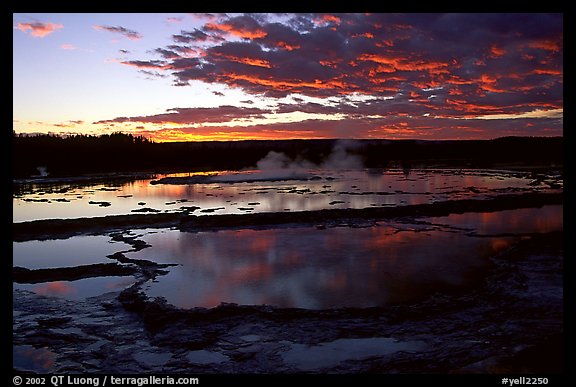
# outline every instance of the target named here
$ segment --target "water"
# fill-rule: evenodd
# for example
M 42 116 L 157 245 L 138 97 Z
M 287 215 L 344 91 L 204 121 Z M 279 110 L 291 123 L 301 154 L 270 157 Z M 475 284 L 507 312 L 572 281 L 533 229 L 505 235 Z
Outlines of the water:
M 90 297 L 95 297 L 110 292 L 118 292 L 132 285 L 136 282 L 135 278 L 131 276 L 105 276 L 101 277 L 88 278 L 71 281 L 55 281 L 32 284 L 27 284 L 13 283 L 13 289 L 25 290 L 33 292 L 40 295 L 46 296 L 63 298 L 69 300 L 81 300 Z
M 392 338 L 382 337 L 377 337 L 373 338 L 363 338 L 341 339 L 316 345 L 310 345 L 291 343 L 289 350 L 281 353 L 283 360 L 292 367 L 307 371 L 330 367 L 333 367 L 344 361 L 358 361 L 372 357 L 377 357 L 388 356 L 398 352 L 421 352 L 427 348 L 425 342 L 421 341 L 399 341 Z
M 217 214 L 230 213 L 273 212 L 318 210 L 328 208 L 363 208 L 377 206 L 391 206 L 426 203 L 474 197 L 481 198 L 503 194 L 517 190 L 538 191 L 558 191 L 560 188 L 551 188 L 546 182 L 561 185 L 562 179 L 551 177 L 547 181 L 532 185 L 534 180 L 527 172 L 437 169 L 424 169 L 405 172 L 401 170 L 351 171 L 334 171 L 316 170 L 306 171 L 305 176 L 313 180 L 302 180 L 297 177 L 283 181 L 275 181 L 272 174 L 256 171 L 238 172 L 221 172 L 214 178 L 215 184 L 209 181 L 190 184 L 151 184 L 152 178 L 121 183 L 77 184 L 66 183 L 46 185 L 21 185 L 13 199 L 13 221 L 18 222 L 42 219 L 91 217 L 152 212 L 181 212 L 187 210 L 201 215 L 204 211 L 212 211 Z M 170 176 L 185 177 L 189 174 L 159 175 L 158 178 Z M 246 181 L 254 178 L 261 175 L 263 181 Z
M 37 373 L 47 373 L 52 369 L 56 357 L 55 353 L 45 348 L 35 348 L 30 345 L 15 345 L 13 348 L 13 367 L 14 367 L 20 370 L 31 371 Z
M 59 240 L 34 240 L 22 242 L 13 242 L 13 266 L 23 267 L 29 269 L 40 269 L 65 267 L 116 262 L 105 257 L 119 251 L 126 250 L 132 248 L 126 243 L 112 241 L 109 236 L 102 235 L 92 236 L 75 236 L 67 239 Z
M 287 307 L 318 309 L 347 306 L 362 307 L 389 305 L 423 300 L 436 292 L 464 291 L 478 284 L 491 266 L 488 257 L 504 250 L 521 236 L 505 236 L 477 237 L 487 231 L 493 235 L 491 224 L 498 224 L 498 231 L 504 233 L 521 233 L 544 232 L 562 229 L 562 206 L 546 206 L 540 209 L 521 209 L 498 212 L 447 216 L 429 219 L 430 224 L 392 223 L 381 222 L 377 226 L 365 228 L 340 227 L 318 230 L 312 227 L 277 228 L 266 230 L 231 230 L 191 233 L 169 230 L 145 234 L 141 237 L 153 247 L 126 256 L 179 264 L 166 275 L 145 286 L 145 292 L 152 297 L 165 297 L 169 303 L 181 307 L 213 307 L 223 302 L 258 305 L 265 304 Z
M 562 230 L 563 207 L 559 205 L 485 213 L 469 213 L 404 221 L 382 221 L 371 227 L 340 227 L 320 229 L 311 226 L 281 227 L 262 230 L 243 229 L 193 233 L 170 229 L 131 231 L 153 247 L 130 253 L 130 246 L 122 242 L 114 242 L 108 235 L 82 235 L 60 240 L 13 242 L 13 265 L 31 269 L 54 268 L 114 262 L 105 256 L 121 251 L 131 258 L 179 265 L 168 269 L 168 273 L 143 286 L 144 292 L 152 297 L 164 297 L 170 303 L 179 307 L 213 307 L 225 302 L 252 305 L 269 305 L 318 309 L 348 306 L 358 307 L 379 306 L 413 302 L 424 299 L 437 292 L 451 293 L 465 291 L 481 283 L 492 266 L 489 257 L 507 248 L 525 234 Z M 438 169 L 434 170 L 340 171 L 307 171 L 306 178 L 279 181 L 255 172 L 221 173 L 212 180 L 191 182 L 179 181 L 175 184 L 151 184 L 151 178 L 116 184 L 63 184 L 22 186 L 13 199 L 14 222 L 39 219 L 88 217 L 133 213 L 141 209 L 168 212 L 187 211 L 208 216 L 212 214 L 318 210 L 328 208 L 363 208 L 377 206 L 394 206 L 470 198 L 484 199 L 519 192 L 562 192 L 561 177 L 551 177 L 537 182 L 525 172 Z M 72 281 L 59 281 L 36 284 L 14 284 L 14 288 L 30 290 L 39 294 L 76 300 L 122 289 L 135 283 L 134 277 L 103 276 Z

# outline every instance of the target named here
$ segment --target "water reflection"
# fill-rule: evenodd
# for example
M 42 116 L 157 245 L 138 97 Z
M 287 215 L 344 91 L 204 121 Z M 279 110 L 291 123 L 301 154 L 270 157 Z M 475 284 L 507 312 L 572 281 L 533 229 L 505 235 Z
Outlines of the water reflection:
M 437 291 L 447 291 L 475 283 L 489 263 L 483 258 L 495 252 L 490 241 L 442 231 L 399 231 L 395 228 L 382 225 L 366 229 L 336 228 L 319 231 L 309 228 L 224 231 L 213 233 L 182 233 L 173 250 L 181 252 L 172 259 L 182 264 L 157 282 L 149 285 L 148 293 L 153 296 L 164 296 L 170 302 L 183 307 L 203 306 L 212 307 L 222 302 L 233 302 L 241 304 L 266 304 L 317 309 L 344 306 L 358 306 L 362 307 L 392 304 L 417 300 Z
M 318 345 L 310 345 L 285 342 L 290 345 L 288 350 L 281 353 L 283 360 L 287 363 L 301 370 L 316 370 L 322 368 L 331 367 L 335 366 L 344 361 L 351 360 L 360 360 L 371 357 L 382 356 L 387 356 L 399 351 L 408 352 L 420 352 L 427 348 L 425 341 L 399 341 L 392 338 L 380 337 L 374 338 L 365 338 L 339 339 L 331 342 L 321 343 Z
M 107 277 L 99 277 L 89 278 L 72 281 L 57 281 L 32 284 L 25 284 L 13 283 L 13 289 L 26 290 L 31 291 L 39 295 L 63 298 L 70 300 L 79 300 L 100 295 L 106 293 L 120 291 L 132 285 L 136 282 L 133 277 L 109 276 Z
M 495 212 L 454 214 L 448 217 L 436 217 L 428 219 L 430 222 L 471 229 L 478 234 L 525 233 L 541 233 L 553 230 L 563 230 L 563 205 L 547 205 L 541 208 L 529 208 L 518 210 L 506 210 Z
M 40 241 L 36 240 L 21 242 L 13 242 L 13 266 L 17 266 L 32 269 L 53 268 L 85 265 L 99 263 L 110 263 L 111 261 L 106 256 L 122 250 L 128 250 L 130 246 L 122 242 L 114 242 L 107 236 L 75 236 L 70 238 L 61 240 L 48 240 Z
M 166 212 L 178 212 L 195 205 L 201 209 L 220 208 L 216 213 L 277 212 L 288 210 L 293 211 L 318 210 L 328 208 L 361 208 L 377 206 L 416 204 L 471 197 L 482 197 L 504 193 L 508 190 L 553 190 L 545 184 L 529 185 L 534 180 L 526 173 L 499 171 L 437 169 L 433 170 L 412 169 L 408 175 L 400 169 L 377 172 L 371 171 L 334 171 L 316 170 L 308 172 L 315 180 L 266 181 L 225 183 L 221 181 L 234 174 L 225 171 L 219 175 L 219 183 L 175 184 L 150 184 L 151 179 L 136 180 L 119 184 L 107 184 L 75 185 L 67 184 L 46 186 L 32 185 L 26 190 L 20 190 L 13 198 L 13 221 L 18 222 L 37 219 L 70 218 L 128 214 L 149 209 Z
M 54 365 L 56 354 L 53 352 L 45 348 L 35 348 L 30 345 L 13 345 L 13 366 L 19 370 L 36 372 L 37 373 L 48 373 Z
M 185 233 L 174 230 L 144 235 L 143 239 L 154 246 L 128 256 L 182 264 L 171 269 L 169 274 L 148 285 L 146 290 L 149 295 L 165 297 L 170 303 L 182 307 L 213 307 L 222 302 L 232 302 L 240 304 L 266 304 L 317 309 L 346 306 L 366 307 L 411 302 L 423 299 L 436 292 L 449 292 L 466 290 L 481 281 L 490 267 L 490 261 L 486 258 L 508 247 L 520 237 L 512 236 L 474 237 L 463 231 L 456 231 L 455 227 L 483 233 L 513 233 L 542 232 L 562 229 L 561 206 L 546 206 L 539 209 L 523 209 L 489 213 L 468 214 L 426 219 L 427 224 L 387 223 L 383 222 L 374 227 L 362 228 L 339 227 L 320 230 L 311 227 L 281 228 L 266 230 L 231 230 L 215 232 Z

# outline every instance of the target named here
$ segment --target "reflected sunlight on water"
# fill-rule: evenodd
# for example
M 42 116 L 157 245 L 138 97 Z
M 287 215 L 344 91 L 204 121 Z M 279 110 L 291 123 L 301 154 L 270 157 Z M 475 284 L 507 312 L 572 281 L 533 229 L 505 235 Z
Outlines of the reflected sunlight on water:
M 185 184 L 151 184 L 151 179 L 130 181 L 125 183 L 81 185 L 75 184 L 29 185 L 27 189 L 22 188 L 13 200 L 13 221 L 18 222 L 39 219 L 89 217 L 149 212 L 181 212 L 192 206 L 198 206 L 200 211 L 213 208 L 222 208 L 214 213 L 233 213 L 299 211 L 333 208 L 364 208 L 369 207 L 417 204 L 474 197 L 479 198 L 503 194 L 508 190 L 549 191 L 553 190 L 544 184 L 536 186 L 529 184 L 533 181 L 527 173 L 500 171 L 438 169 L 434 170 L 415 170 L 408 173 L 398 170 L 339 171 L 313 170 L 307 172 L 307 176 L 313 176 L 312 180 L 258 181 L 243 181 L 238 176 L 255 174 L 257 171 L 219 173 L 217 182 L 208 182 Z M 181 173 L 168 176 L 180 178 L 212 176 L 215 172 L 207 172 L 202 175 Z M 225 179 L 238 181 L 225 183 Z

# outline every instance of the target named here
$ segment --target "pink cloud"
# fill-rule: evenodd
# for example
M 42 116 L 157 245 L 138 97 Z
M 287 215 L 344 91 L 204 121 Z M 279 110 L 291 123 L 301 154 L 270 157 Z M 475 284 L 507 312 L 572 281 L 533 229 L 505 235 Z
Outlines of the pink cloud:
M 36 22 L 30 23 L 18 23 L 16 28 L 25 33 L 29 32 L 31 36 L 43 38 L 57 30 L 65 27 L 61 24 L 50 23 Z

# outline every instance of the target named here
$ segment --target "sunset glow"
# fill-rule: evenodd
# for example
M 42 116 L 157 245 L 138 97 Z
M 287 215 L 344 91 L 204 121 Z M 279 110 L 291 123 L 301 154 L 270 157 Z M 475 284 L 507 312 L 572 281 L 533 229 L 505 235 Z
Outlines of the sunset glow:
M 563 136 L 563 14 L 368 14 L 13 14 L 13 130 L 17 133 L 105 134 L 119 131 L 146 136 L 157 141 L 184 141 L 317 138 L 364 138 L 485 139 L 507 136 Z

